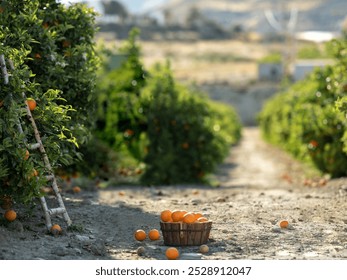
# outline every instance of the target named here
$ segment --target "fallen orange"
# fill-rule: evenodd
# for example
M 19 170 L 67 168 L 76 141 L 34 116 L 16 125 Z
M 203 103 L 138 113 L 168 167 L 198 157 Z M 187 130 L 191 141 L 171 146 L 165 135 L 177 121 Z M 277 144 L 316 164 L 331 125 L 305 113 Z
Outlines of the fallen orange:
M 153 229 L 149 231 L 148 236 L 150 240 L 156 240 L 160 239 L 160 234 L 158 230 L 157 229 Z
M 147 236 L 144 230 L 136 230 L 134 234 L 134 236 L 136 240 L 141 241 L 145 240 Z
M 57 224 L 55 224 L 50 228 L 50 232 L 55 235 L 57 235 L 61 233 L 62 231 L 61 227 Z
M 166 255 L 167 259 L 172 260 L 176 260 L 179 256 L 179 252 L 175 247 L 171 247 L 166 250 Z
M 282 221 L 281 221 L 279 225 L 280 225 L 281 228 L 287 228 L 289 224 L 289 222 L 285 220 L 284 220 Z
M 4 215 L 5 219 L 10 222 L 14 221 L 17 217 L 17 213 L 13 210 L 7 210 Z

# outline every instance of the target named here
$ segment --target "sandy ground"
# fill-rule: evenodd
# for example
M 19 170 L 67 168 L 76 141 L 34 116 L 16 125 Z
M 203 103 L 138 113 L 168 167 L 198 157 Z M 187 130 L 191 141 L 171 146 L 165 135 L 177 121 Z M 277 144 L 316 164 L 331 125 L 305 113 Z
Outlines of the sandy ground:
M 57 216 L 53 221 L 62 225 L 64 229 L 62 235 L 54 236 L 46 232 L 39 206 L 34 210 L 34 214 L 30 216 L 18 206 L 19 218 L 10 224 L 0 218 L 0 259 L 165 259 L 165 246 L 162 239 L 155 241 L 146 240 L 142 242 L 134 240 L 133 231 L 141 228 L 147 231 L 152 228 L 159 228 L 159 214 L 162 209 L 185 209 L 189 211 L 201 211 L 213 221 L 210 237 L 207 243 L 210 249 L 207 254 L 198 254 L 198 246 L 179 247 L 182 259 L 347 259 L 347 220 L 346 216 L 347 196 L 347 179 L 330 180 L 326 181 L 319 178 L 304 185 L 302 180 L 313 175 L 309 170 L 293 160 L 287 155 L 260 140 L 258 128 L 245 128 L 242 141 L 238 146 L 234 147 L 225 162 L 219 169 L 216 176 L 220 183 L 220 187 L 194 186 L 167 186 L 159 187 L 121 186 L 99 190 L 84 190 L 77 194 L 64 192 L 64 200 L 74 224 L 73 230 L 67 230 L 63 220 Z M 289 227 L 283 230 L 278 225 L 281 220 L 289 220 Z M 144 254 L 138 255 L 136 249 L 142 245 L 145 249 Z

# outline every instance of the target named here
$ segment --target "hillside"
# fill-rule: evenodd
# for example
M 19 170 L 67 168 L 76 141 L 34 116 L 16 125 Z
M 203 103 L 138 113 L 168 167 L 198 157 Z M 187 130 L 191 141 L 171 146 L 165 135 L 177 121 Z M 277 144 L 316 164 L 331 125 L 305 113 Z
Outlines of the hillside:
M 296 9 L 298 13 L 295 31 L 301 31 L 316 30 L 334 32 L 340 31 L 342 22 L 346 16 L 347 6 L 347 1 L 343 0 L 308 0 L 304 1 L 300 0 L 283 1 L 273 0 L 244 0 L 240 1 L 220 0 L 208 1 L 210 0 L 169 0 L 162 4 L 157 6 L 151 13 L 157 13 L 165 10 L 170 11 L 170 16 L 177 22 L 183 23 L 193 7 L 199 9 L 202 14 L 208 18 L 212 19 L 227 28 L 231 28 L 238 25 L 242 27 L 244 30 L 265 33 L 274 31 L 265 16 L 265 11 L 269 10 L 273 11 L 274 17 L 278 19 L 283 18 L 287 21 L 291 10 Z M 283 14 L 281 10 L 287 11 Z

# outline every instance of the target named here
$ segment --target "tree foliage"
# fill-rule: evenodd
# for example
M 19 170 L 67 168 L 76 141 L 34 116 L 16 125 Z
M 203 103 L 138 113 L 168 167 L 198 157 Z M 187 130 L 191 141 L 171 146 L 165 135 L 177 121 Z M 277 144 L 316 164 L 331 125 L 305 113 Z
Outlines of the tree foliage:
M 95 70 L 97 63 L 92 40 L 95 32 L 94 19 L 96 13 L 80 4 L 67 7 L 52 0 L 36 1 L 2 0 L 0 4 L 0 39 L 2 43 L 0 47 L 0 53 L 13 62 L 14 70 L 7 64 L 10 76 L 9 84 L 5 84 L 4 75 L 0 79 L 0 171 L 0 195 L 7 195 L 20 202 L 31 202 L 33 197 L 41 196 L 40 188 L 47 183 L 45 177 L 47 170 L 43 164 L 41 156 L 37 150 L 30 150 L 29 144 L 35 143 L 34 133 L 25 112 L 25 102 L 22 92 L 28 97 L 36 100 L 37 108 L 32 112 L 51 163 L 54 168 L 71 163 L 77 155 L 77 147 L 87 139 L 92 116 L 94 97 L 93 89 L 95 81 Z M 23 127 L 23 133 L 19 133 L 18 122 Z M 29 158 L 25 159 L 27 149 L 30 153 Z
M 346 104 L 347 88 L 346 84 L 347 78 L 347 62 L 346 57 L 347 47 L 346 38 L 331 41 L 329 49 L 332 51 L 336 61 L 334 65 L 328 66 L 323 69 L 316 69 L 308 78 L 293 85 L 286 91 L 277 95 L 267 103 L 259 117 L 261 127 L 265 137 L 271 142 L 280 146 L 290 152 L 296 157 L 311 163 L 324 173 L 328 173 L 335 177 L 347 175 L 347 151 L 346 120 L 344 116 L 347 112 L 345 104 Z

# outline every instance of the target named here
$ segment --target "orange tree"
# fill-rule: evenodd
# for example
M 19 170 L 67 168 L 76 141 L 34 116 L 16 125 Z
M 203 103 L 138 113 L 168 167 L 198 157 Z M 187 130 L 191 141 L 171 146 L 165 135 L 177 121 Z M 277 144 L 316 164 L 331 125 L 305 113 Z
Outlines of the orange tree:
M 105 74 L 101 77 L 100 87 L 97 127 L 96 136 L 127 155 L 131 155 L 137 164 L 145 167 L 140 179 L 142 183 L 148 185 L 169 184 L 193 182 L 204 182 L 207 174 L 211 173 L 227 154 L 231 145 L 239 139 L 241 128 L 240 122 L 234 110 L 229 106 L 213 102 L 199 93 L 176 82 L 169 67 L 159 65 L 147 72 L 141 61 L 140 47 L 136 41 L 137 31 L 133 30 L 130 34 L 129 39 L 123 47 L 122 52 L 126 58 L 120 68 Z
M 347 48 L 346 37 L 332 41 L 329 45 L 329 49 L 333 54 L 335 58 L 335 64 L 324 68 L 315 70 L 309 77 L 293 85 L 286 91 L 277 95 L 268 102 L 259 116 L 260 126 L 266 139 L 275 144 L 280 146 L 290 152 L 296 157 L 305 161 L 311 163 L 321 171 L 329 174 L 335 177 L 347 175 L 347 146 L 346 121 L 343 112 L 346 113 L 347 79 L 347 65 L 346 54 Z M 335 104 L 340 109 L 336 110 Z
M 20 202 L 31 202 L 32 198 L 40 196 L 40 187 L 46 183 L 44 177 L 46 170 L 37 151 L 31 151 L 27 145 L 34 142 L 33 131 L 25 114 L 25 101 L 21 92 L 26 93 L 27 97 L 36 100 L 37 108 L 32 112 L 35 119 L 51 163 L 54 169 L 69 164 L 79 155 L 77 146 L 88 138 L 88 129 L 91 124 L 92 111 L 94 100 L 93 90 L 95 79 L 95 71 L 97 64 L 93 47 L 94 25 L 94 12 L 82 5 L 75 5 L 67 7 L 52 0 L 37 1 L 21 0 L 1 0 L 0 5 L 0 54 L 13 61 L 14 69 L 7 65 L 10 77 L 9 83 L 5 85 L 4 74 L 0 79 L 0 196 L 7 195 Z M 24 129 L 22 135 L 18 130 L 18 121 Z
M 142 92 L 141 101 L 147 125 L 146 135 L 147 145 L 145 150 L 144 161 L 146 168 L 141 180 L 145 184 L 152 185 L 186 183 L 208 182 L 206 175 L 211 174 L 227 155 L 231 146 L 239 140 L 241 133 L 241 126 L 240 121 L 234 109 L 227 105 L 215 102 L 203 96 L 201 92 L 197 92 L 176 82 L 168 66 L 157 65 L 152 71 L 147 83 Z

